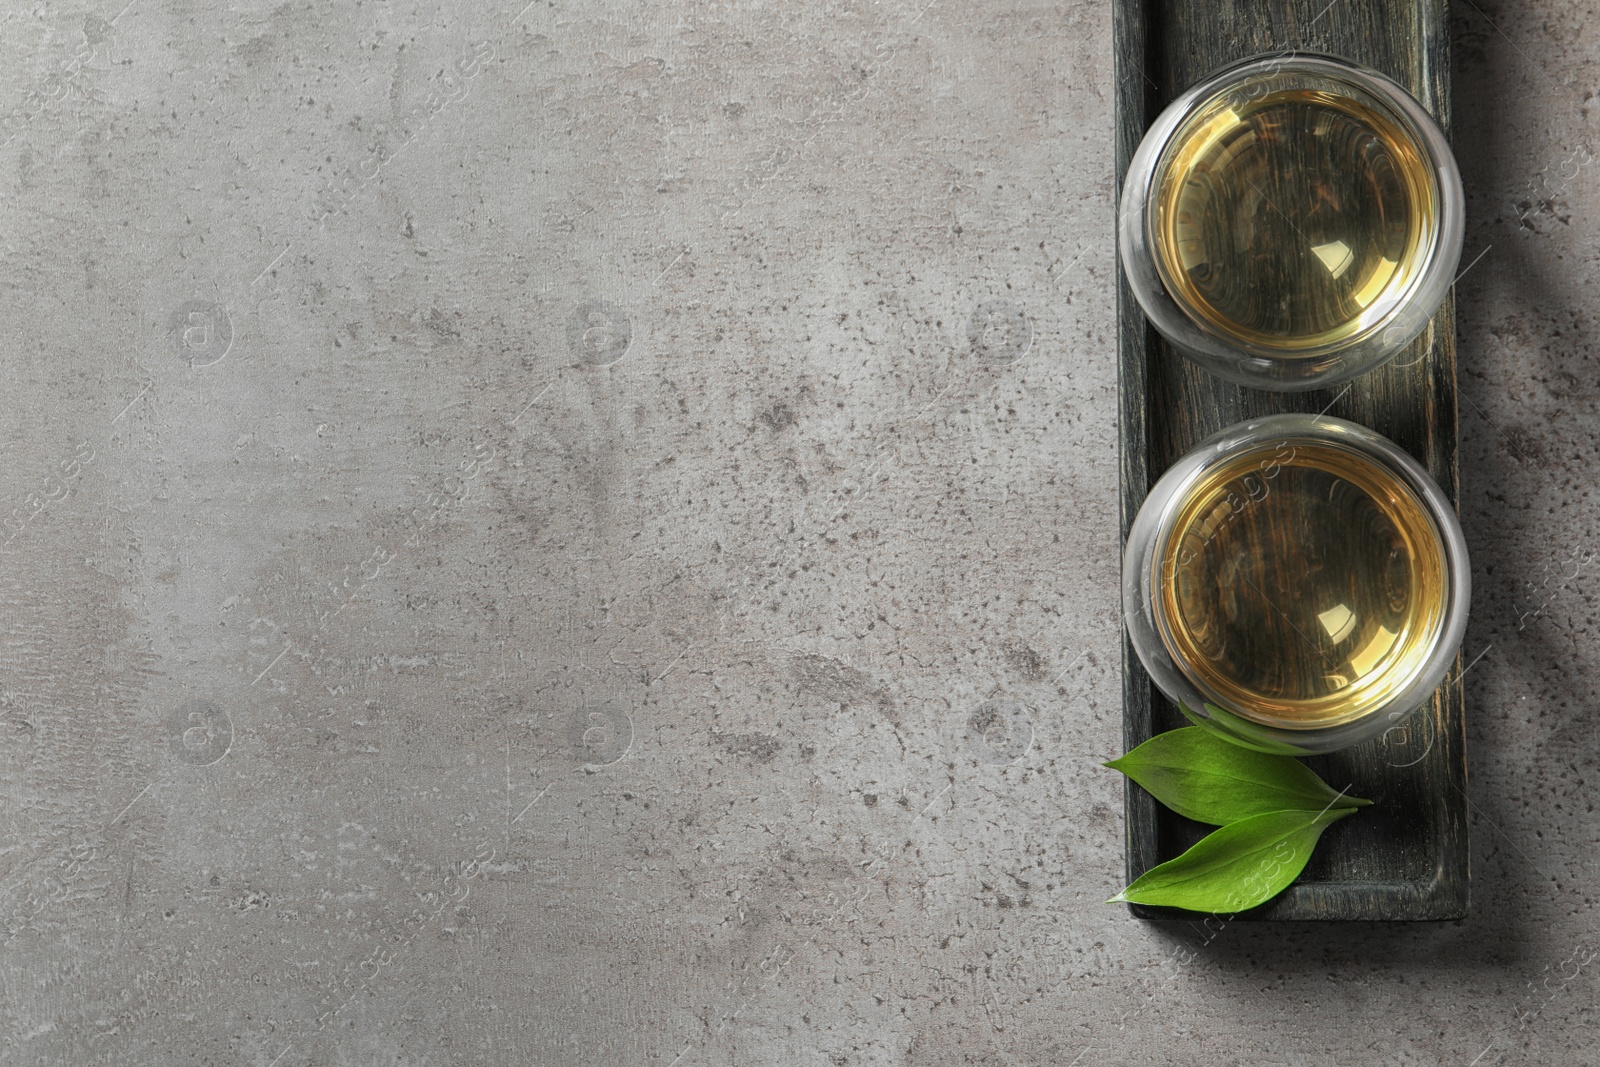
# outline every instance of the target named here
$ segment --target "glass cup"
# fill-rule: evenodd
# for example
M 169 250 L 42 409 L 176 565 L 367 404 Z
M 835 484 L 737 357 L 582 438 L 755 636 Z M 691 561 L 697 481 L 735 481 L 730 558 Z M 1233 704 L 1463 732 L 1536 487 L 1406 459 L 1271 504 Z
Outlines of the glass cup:
M 1464 537 L 1450 502 L 1422 466 L 1391 441 L 1362 426 L 1329 416 L 1285 414 L 1241 422 L 1216 434 L 1179 459 L 1155 484 L 1131 526 L 1123 561 L 1123 610 L 1132 645 L 1153 682 L 1193 720 L 1253 749 L 1302 755 L 1346 748 L 1379 735 L 1428 701 L 1453 663 L 1465 631 L 1470 597 L 1470 569 Z
M 1465 227 L 1460 173 L 1443 133 L 1424 108 L 1399 85 L 1373 70 L 1333 57 L 1291 52 L 1260 56 L 1220 69 L 1179 97 L 1155 120 L 1131 160 L 1119 204 L 1119 242 L 1123 267 L 1135 298 L 1155 328 L 1182 352 L 1221 377 L 1257 388 L 1284 391 L 1322 387 L 1354 377 L 1392 358 L 1425 328 L 1454 280 Z

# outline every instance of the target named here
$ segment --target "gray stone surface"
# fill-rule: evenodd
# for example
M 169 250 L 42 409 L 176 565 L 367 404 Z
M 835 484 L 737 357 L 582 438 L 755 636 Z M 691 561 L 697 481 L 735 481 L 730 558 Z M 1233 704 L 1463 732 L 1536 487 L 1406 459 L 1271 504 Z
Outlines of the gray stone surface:
M 1464 516 L 1478 564 L 1470 691 L 1475 912 L 1458 925 L 1153 927 L 1101 902 L 1122 883 L 1121 783 L 1096 764 L 1119 751 L 1110 13 L 1101 4 L 958 0 L 803 4 L 236 4 L 119 0 L 102 7 L 8 5 L 0 24 L 0 243 L 5 374 L 0 591 L 0 1064 L 314 1065 L 1595 1064 L 1597 763 L 1594 567 L 1596 265 L 1592 7 L 1466 4 L 1457 12 L 1459 144 L 1473 199 L 1461 319 Z

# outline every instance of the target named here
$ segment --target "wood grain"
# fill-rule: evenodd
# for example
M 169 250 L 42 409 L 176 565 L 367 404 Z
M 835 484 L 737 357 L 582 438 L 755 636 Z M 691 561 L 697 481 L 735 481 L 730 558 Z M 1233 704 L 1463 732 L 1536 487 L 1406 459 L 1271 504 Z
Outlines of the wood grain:
M 1375 806 L 1330 828 L 1300 880 L 1277 898 L 1239 918 L 1266 920 L 1435 920 L 1465 917 L 1469 896 L 1464 710 L 1460 656 L 1446 682 L 1406 731 L 1309 763 L 1332 784 L 1376 801 Z M 1398 443 L 1426 467 L 1453 502 L 1458 503 L 1456 379 L 1453 296 L 1448 297 L 1427 330 L 1391 363 L 1334 390 L 1279 394 L 1250 390 L 1215 378 L 1171 349 L 1150 326 L 1119 275 L 1119 376 L 1122 536 L 1156 478 L 1200 440 L 1231 423 L 1280 411 L 1324 412 L 1366 425 Z M 1245 0 L 1117 0 L 1113 27 L 1117 62 L 1117 189 L 1145 129 L 1167 103 L 1218 66 L 1248 56 L 1294 48 L 1350 58 L 1389 75 L 1416 96 L 1449 133 L 1450 103 L 1447 8 L 1443 0 L 1343 0 L 1262 4 Z M 1196 842 L 1209 829 L 1175 816 L 1130 782 L 1127 791 L 1127 876 L 1129 881 Z M 1125 745 L 1130 749 L 1156 733 L 1185 724 L 1175 708 L 1155 690 L 1126 639 L 1123 651 Z M 1183 910 L 1133 906 L 1142 918 L 1185 918 Z

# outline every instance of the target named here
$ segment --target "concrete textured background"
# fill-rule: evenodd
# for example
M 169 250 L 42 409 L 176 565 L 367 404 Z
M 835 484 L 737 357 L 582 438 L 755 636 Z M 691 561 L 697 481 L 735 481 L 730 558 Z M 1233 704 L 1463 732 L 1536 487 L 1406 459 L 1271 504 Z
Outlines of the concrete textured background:
M 1122 884 L 1121 781 L 1096 763 L 1119 753 L 1110 11 L 1078 0 L 466 4 L 118 0 L 102 6 L 5 4 L 0 22 L 0 327 L 6 340 L 0 546 L 0 1064 L 502 1065 L 1597 1064 L 1595 568 L 1597 361 L 1594 4 L 1471 2 L 1455 11 L 1457 138 L 1471 197 L 1460 327 L 1465 522 L 1477 563 L 1469 690 L 1475 912 L 1465 923 L 1401 926 L 1155 926 L 1101 902 Z

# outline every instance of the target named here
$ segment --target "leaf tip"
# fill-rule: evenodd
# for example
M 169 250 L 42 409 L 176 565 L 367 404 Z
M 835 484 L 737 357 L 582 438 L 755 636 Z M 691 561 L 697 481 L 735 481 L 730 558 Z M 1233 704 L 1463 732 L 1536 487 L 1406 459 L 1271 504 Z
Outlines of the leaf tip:
M 1117 894 L 1107 900 L 1106 903 L 1111 904 L 1128 902 L 1128 899 L 1125 895 L 1125 890 L 1120 890 Z

